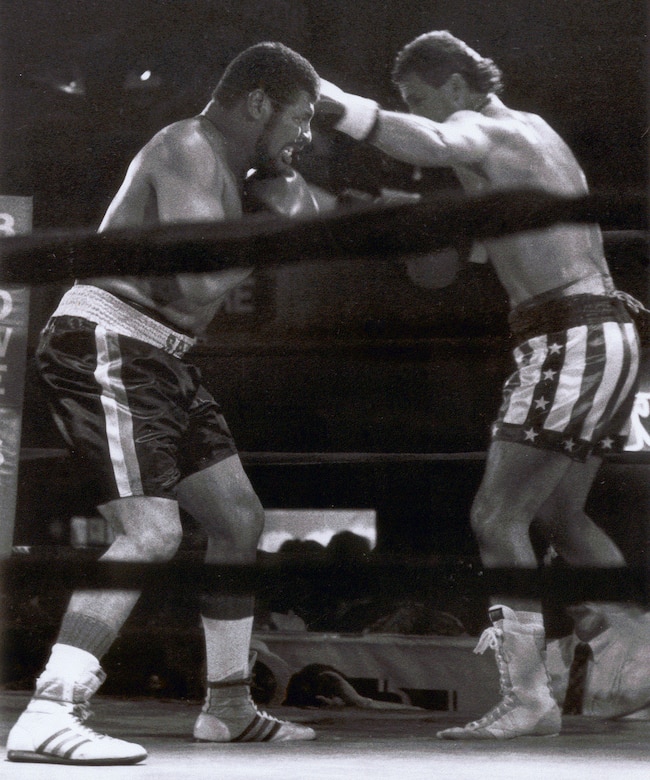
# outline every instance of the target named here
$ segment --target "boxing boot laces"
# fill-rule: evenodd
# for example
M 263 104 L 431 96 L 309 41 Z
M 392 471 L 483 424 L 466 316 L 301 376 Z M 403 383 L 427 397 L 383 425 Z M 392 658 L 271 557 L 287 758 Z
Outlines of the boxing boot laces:
M 522 736 L 556 736 L 561 728 L 561 716 L 559 708 L 550 691 L 549 679 L 544 660 L 544 633 L 541 615 L 523 612 L 516 613 L 508 607 L 499 606 L 490 609 L 490 618 L 494 624 L 483 632 L 474 652 L 481 655 L 489 648 L 494 650 L 499 676 L 500 702 L 483 717 L 460 728 L 450 728 L 437 733 L 439 738 L 458 740 L 485 739 L 506 739 Z

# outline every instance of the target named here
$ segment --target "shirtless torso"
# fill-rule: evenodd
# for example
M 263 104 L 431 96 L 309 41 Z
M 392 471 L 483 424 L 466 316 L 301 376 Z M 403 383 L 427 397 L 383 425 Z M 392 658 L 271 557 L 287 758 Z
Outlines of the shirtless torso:
M 142 148 L 130 165 L 123 183 L 112 201 L 100 226 L 99 231 L 173 223 L 216 222 L 240 219 L 242 215 L 242 192 L 247 172 L 262 161 L 275 160 L 289 166 L 294 148 L 310 137 L 309 124 L 313 114 L 313 101 L 306 91 L 299 89 L 296 99 L 276 113 L 260 135 L 259 129 L 251 131 L 251 125 L 234 112 L 225 117 L 212 100 L 199 116 L 178 121 L 161 130 Z M 153 312 L 176 328 L 195 336 L 201 335 L 218 310 L 225 295 L 252 273 L 252 269 L 229 269 L 211 273 L 183 273 L 170 277 L 104 277 L 83 280 Z M 233 122 L 239 122 L 239 127 L 233 130 Z
M 414 75 L 410 75 L 401 86 L 403 97 L 414 112 L 427 111 L 427 116 L 382 111 L 374 144 L 392 156 L 414 165 L 452 167 L 465 191 L 471 194 L 498 190 L 537 189 L 564 195 L 579 195 L 588 192 L 585 177 L 571 150 L 553 129 L 539 116 L 510 109 L 494 94 L 480 101 L 475 97 L 476 108 L 455 111 L 444 121 L 431 121 L 436 109 L 420 100 L 431 100 L 431 88 Z M 544 293 L 551 297 L 559 297 L 583 292 L 600 294 L 611 290 L 611 280 L 604 256 L 601 232 L 597 225 L 562 225 L 535 231 L 529 231 L 486 242 L 490 260 L 514 307 Z
M 150 226 L 164 223 L 238 219 L 242 215 L 241 186 L 244 177 L 237 170 L 236 158 L 229 164 L 231 156 L 224 137 L 206 117 L 202 115 L 174 123 L 160 132 L 140 151 L 131 164 L 121 187 L 109 207 L 100 227 L 100 231 L 128 227 Z M 207 274 L 186 273 L 170 277 L 104 277 L 83 280 L 87 284 L 93 284 L 156 313 L 180 330 L 196 335 L 201 334 L 213 318 L 225 295 L 252 272 L 248 269 L 233 269 Z

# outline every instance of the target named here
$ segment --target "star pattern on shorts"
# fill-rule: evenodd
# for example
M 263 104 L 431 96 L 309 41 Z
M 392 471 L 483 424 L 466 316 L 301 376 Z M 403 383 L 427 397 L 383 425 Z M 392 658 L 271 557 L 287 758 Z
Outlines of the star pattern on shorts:
M 524 430 L 524 440 L 527 441 L 534 442 L 539 433 L 537 432 L 532 428 L 531 428 L 527 430 Z
M 606 437 L 601 440 L 600 445 L 603 449 L 611 450 L 613 446 L 614 442 L 614 440 L 610 437 Z
M 542 397 L 534 401 L 535 407 L 538 409 L 542 409 L 540 410 L 545 411 L 549 403 L 549 401 L 542 396 Z
M 576 446 L 574 441 L 571 437 L 570 439 L 566 439 L 562 442 L 564 449 L 568 452 L 572 452 Z
M 552 381 L 557 373 L 558 372 L 551 369 L 548 369 L 543 372 L 543 376 L 545 381 Z
M 560 354 L 560 353 L 562 349 L 562 345 L 555 342 L 553 344 L 549 345 L 548 349 L 550 354 Z

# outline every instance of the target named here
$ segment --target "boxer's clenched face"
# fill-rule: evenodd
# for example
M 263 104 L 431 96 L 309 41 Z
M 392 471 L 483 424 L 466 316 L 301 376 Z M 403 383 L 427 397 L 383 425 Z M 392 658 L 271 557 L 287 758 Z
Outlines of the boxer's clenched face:
M 306 92 L 300 91 L 296 100 L 289 104 L 281 105 L 273 102 L 273 112 L 267 122 L 257 142 L 256 153 L 257 158 L 255 167 L 269 168 L 274 167 L 280 168 L 293 165 L 294 154 L 306 145 L 311 142 L 311 121 L 314 115 L 314 104 Z
M 412 73 L 403 75 L 399 84 L 400 93 L 408 108 L 410 113 L 438 122 L 442 122 L 460 108 L 455 99 L 450 79 L 438 88 L 424 81 L 419 75 Z

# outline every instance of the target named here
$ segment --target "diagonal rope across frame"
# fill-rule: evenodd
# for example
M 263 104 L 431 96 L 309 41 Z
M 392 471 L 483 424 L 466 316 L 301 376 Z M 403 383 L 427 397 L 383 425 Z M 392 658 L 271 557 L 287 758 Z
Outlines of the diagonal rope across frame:
M 469 241 L 487 239 L 564 222 L 599 222 L 602 228 L 645 230 L 648 226 L 648 205 L 644 193 L 604 193 L 575 197 L 560 196 L 532 190 L 495 192 L 473 197 L 449 195 L 429 196 L 414 204 L 358 206 L 309 219 L 292 219 L 266 215 L 222 223 L 195 223 L 99 232 L 87 230 L 45 232 L 0 239 L 0 284 L 34 284 L 58 282 L 91 276 L 137 274 L 159 275 L 286 263 L 315 258 L 324 262 L 342 257 L 383 258 L 407 253 L 426 252 Z

